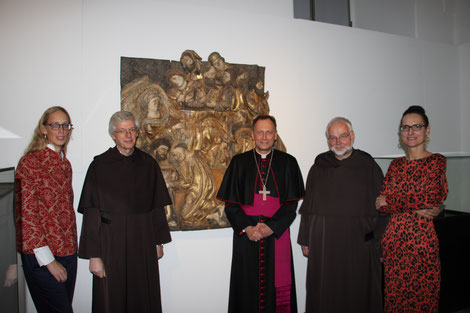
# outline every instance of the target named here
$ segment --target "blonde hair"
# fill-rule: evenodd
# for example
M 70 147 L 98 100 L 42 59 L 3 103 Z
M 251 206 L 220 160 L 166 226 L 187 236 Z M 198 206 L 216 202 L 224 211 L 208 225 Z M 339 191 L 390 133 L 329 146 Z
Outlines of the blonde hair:
M 38 124 L 34 130 L 32 139 L 24 154 L 25 155 L 35 151 L 40 150 L 46 147 L 48 143 L 48 139 L 40 129 L 46 125 L 51 114 L 60 111 L 64 113 L 67 117 L 69 123 L 71 123 L 71 119 L 69 114 L 63 107 L 59 106 L 54 106 L 49 108 L 44 112 L 39 121 Z M 67 146 L 70 139 L 70 134 L 69 134 L 62 148 L 66 153 Z

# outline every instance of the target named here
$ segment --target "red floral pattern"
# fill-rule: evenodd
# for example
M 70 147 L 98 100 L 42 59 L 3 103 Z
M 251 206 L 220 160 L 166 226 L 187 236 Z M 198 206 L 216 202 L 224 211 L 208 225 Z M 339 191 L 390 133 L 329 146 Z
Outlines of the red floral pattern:
M 24 253 L 33 253 L 33 249 L 48 245 L 55 256 L 68 256 L 77 252 L 77 236 L 75 214 L 73 207 L 72 172 L 71 164 L 65 157 L 63 161 L 57 153 L 49 148 L 45 148 L 26 155 L 20 160 L 15 173 L 16 185 L 16 209 L 17 247 L 18 251 Z
M 422 159 L 408 161 L 404 157 L 396 159 L 391 163 L 384 181 L 381 194 L 385 195 L 388 205 L 381 207 L 380 211 L 392 213 L 389 222 L 382 239 L 383 257 L 385 270 L 384 274 L 385 290 L 385 312 L 438 312 L 440 285 L 440 270 L 439 247 L 438 239 L 434 227 L 433 221 L 419 215 L 414 211 L 422 209 L 429 209 L 442 204 L 448 193 L 446 177 L 446 158 L 439 154 L 434 154 Z

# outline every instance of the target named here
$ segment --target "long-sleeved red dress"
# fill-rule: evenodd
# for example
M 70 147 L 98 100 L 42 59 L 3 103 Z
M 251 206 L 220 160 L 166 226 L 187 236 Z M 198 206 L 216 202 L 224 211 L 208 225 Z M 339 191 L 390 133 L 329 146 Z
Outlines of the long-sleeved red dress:
M 385 312 L 438 312 L 440 285 L 440 271 L 439 244 L 432 220 L 419 215 L 414 211 L 422 209 L 430 209 L 443 203 L 448 193 L 446 177 L 446 158 L 439 154 L 433 154 L 427 157 L 416 160 L 408 160 L 403 157 L 393 160 L 387 172 L 382 188 L 381 194 L 386 196 L 387 205 L 381 207 L 380 211 L 391 213 L 389 223 L 382 238 L 384 268 L 385 298 Z

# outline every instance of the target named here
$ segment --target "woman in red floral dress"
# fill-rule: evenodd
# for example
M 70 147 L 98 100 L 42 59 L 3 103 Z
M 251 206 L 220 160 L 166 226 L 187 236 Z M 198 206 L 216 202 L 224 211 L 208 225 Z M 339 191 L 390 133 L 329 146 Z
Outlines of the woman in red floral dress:
M 66 157 L 66 150 L 72 130 L 72 126 L 69 114 L 61 107 L 51 107 L 44 112 L 34 132 L 32 140 L 24 155 L 19 162 L 15 173 L 16 187 L 16 212 L 17 248 L 22 257 L 23 268 L 27 284 L 38 313 L 48 312 L 72 313 L 72 301 L 76 279 L 77 263 L 77 236 L 75 214 L 73 207 L 72 172 L 71 164 Z
M 430 131 L 429 121 L 423 108 L 419 106 L 412 106 L 403 113 L 400 126 L 400 139 L 402 146 L 406 147 L 406 157 L 401 157 L 392 161 L 386 175 L 382 188 L 381 195 L 377 198 L 376 206 L 379 211 L 391 213 L 389 222 L 382 239 L 384 271 L 385 297 L 385 312 L 409 312 L 423 313 L 438 312 L 440 284 L 440 270 L 439 245 L 432 218 L 438 214 L 448 192 L 446 177 L 446 158 L 440 154 L 433 154 L 426 150 L 426 145 Z

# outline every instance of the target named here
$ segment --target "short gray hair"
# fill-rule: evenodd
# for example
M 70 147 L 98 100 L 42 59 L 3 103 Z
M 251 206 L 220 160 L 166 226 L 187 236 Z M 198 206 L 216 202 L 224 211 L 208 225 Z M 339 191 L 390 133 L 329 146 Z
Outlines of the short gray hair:
M 133 120 L 135 123 L 138 130 L 139 128 L 139 122 L 131 112 L 127 111 L 116 111 L 111 117 L 109 123 L 108 131 L 111 137 L 112 136 L 113 136 L 117 125 L 121 122 L 129 120 Z
M 329 129 L 333 124 L 340 123 L 340 122 L 344 123 L 348 126 L 349 130 L 349 132 L 352 132 L 353 130 L 352 124 L 347 118 L 341 117 L 335 117 L 328 123 L 325 132 L 325 134 L 328 139 L 329 135 L 328 132 Z

